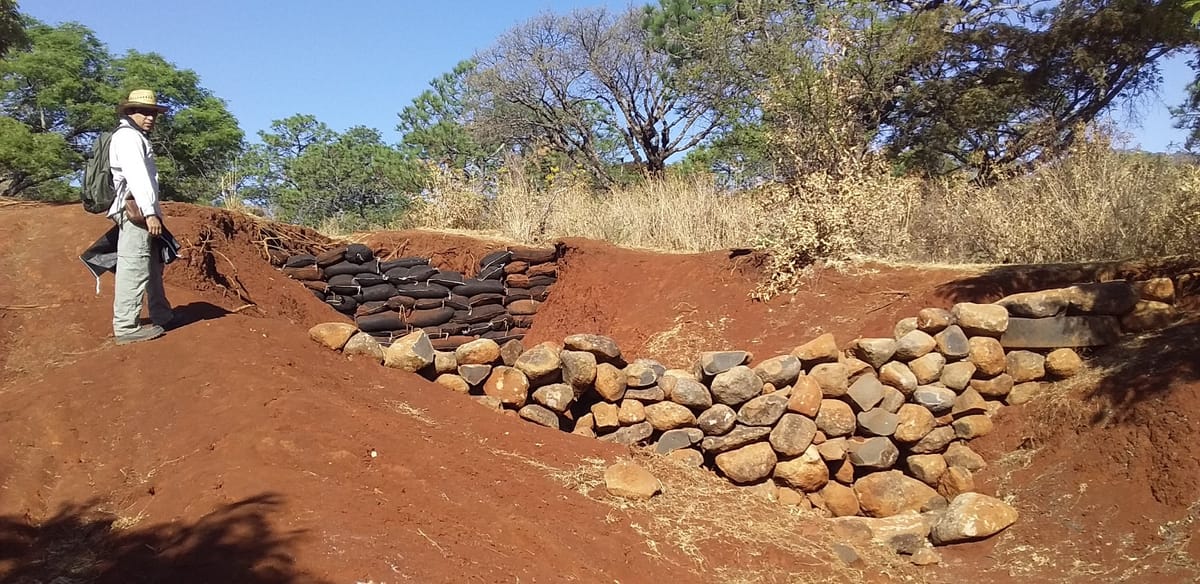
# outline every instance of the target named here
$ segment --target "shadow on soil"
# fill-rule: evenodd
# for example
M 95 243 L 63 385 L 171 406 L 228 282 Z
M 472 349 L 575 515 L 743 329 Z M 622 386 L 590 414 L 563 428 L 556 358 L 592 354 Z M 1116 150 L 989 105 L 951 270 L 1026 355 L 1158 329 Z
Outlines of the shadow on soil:
M 232 313 L 230 311 L 210 303 L 201 301 L 202 302 L 194 302 L 184 305 L 175 308 L 176 320 L 173 324 L 172 328 L 178 328 L 194 324 L 198 322 L 217 319 Z
M 277 533 L 270 526 L 269 516 L 281 510 L 282 498 L 268 493 L 223 506 L 194 524 L 170 524 L 121 526 L 121 520 L 98 511 L 95 503 L 66 506 L 51 518 L 34 527 L 20 517 L 0 517 L 0 584 L 26 584 L 52 582 L 56 584 L 107 583 L 150 583 L 167 582 L 190 584 L 221 582 L 259 584 L 326 584 L 322 580 L 303 573 L 293 565 L 293 547 L 303 532 Z
M 1108 348 L 1096 350 L 1089 359 L 1091 365 L 1100 375 L 1094 389 L 1089 392 L 1090 397 L 1103 399 L 1109 413 L 1097 415 L 1093 422 L 1133 422 L 1134 408 L 1139 402 L 1161 398 L 1181 384 L 1200 382 L 1200 314 L 1194 314 L 1163 330 L 1143 334 Z

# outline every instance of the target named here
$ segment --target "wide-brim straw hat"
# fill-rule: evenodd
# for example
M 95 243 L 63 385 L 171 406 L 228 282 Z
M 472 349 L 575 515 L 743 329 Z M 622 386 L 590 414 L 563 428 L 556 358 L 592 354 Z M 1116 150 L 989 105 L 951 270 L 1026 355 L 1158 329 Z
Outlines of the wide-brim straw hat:
M 155 92 L 151 90 L 140 89 L 131 91 L 127 99 L 123 100 L 118 107 L 118 111 L 123 113 L 129 109 L 138 108 L 153 109 L 161 113 L 168 111 L 168 107 L 158 104 Z

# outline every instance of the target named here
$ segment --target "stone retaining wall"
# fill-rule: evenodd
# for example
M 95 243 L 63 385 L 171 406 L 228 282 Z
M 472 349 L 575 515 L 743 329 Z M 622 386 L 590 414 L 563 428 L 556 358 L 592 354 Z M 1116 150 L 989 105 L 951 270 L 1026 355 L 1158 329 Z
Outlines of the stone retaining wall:
M 481 338 L 490 339 L 500 343 L 523 339 L 542 301 L 546 300 L 557 277 L 558 250 L 553 248 L 510 247 L 489 253 L 480 261 L 477 272 L 471 275 L 432 267 L 427 257 L 377 258 L 371 249 L 360 243 L 330 249 L 318 255 L 304 254 L 289 256 L 281 269 L 289 277 L 302 282 L 313 294 L 336 310 L 353 318 L 359 330 L 369 335 L 383 347 L 417 330 L 423 331 L 437 350 L 452 350 L 465 343 Z
M 908 526 L 887 533 L 924 533 L 918 540 L 942 544 L 990 536 L 1017 520 L 1016 511 L 1001 501 L 975 493 L 973 474 L 988 464 L 969 444 L 994 430 L 993 414 L 1005 407 L 1031 400 L 1046 383 L 1075 375 L 1084 365 L 1076 349 L 1110 344 L 1124 334 L 1163 326 L 1175 319 L 1173 280 L 1163 278 L 1141 282 L 1110 282 L 1014 295 L 990 304 L 961 303 L 945 308 L 931 307 L 899 322 L 890 338 L 860 338 L 843 345 L 827 334 L 795 348 L 788 354 L 757 359 L 746 351 L 707 352 L 680 369 L 646 359 L 627 360 L 613 339 L 584 333 L 526 348 L 519 340 L 474 339 L 450 351 L 439 351 L 424 330 L 416 330 L 382 348 L 351 325 L 328 323 L 312 328 L 311 337 L 331 349 L 370 357 L 387 366 L 415 372 L 501 412 L 543 426 L 611 442 L 644 447 L 692 465 L 710 468 L 734 483 L 769 489 L 782 501 L 814 507 L 829 516 L 883 518 Z

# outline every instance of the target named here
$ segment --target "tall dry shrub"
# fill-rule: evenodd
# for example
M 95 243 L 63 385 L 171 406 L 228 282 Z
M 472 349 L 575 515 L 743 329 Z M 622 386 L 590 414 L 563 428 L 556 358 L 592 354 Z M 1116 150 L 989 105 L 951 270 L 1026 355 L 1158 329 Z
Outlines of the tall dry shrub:
M 755 293 L 755 297 L 766 298 L 795 290 L 798 278 L 808 266 L 819 259 L 837 261 L 859 256 L 895 258 L 907 255 L 911 242 L 909 231 L 912 211 L 920 201 L 922 183 L 916 179 L 892 176 L 880 161 L 868 161 L 862 164 L 845 165 L 839 174 L 816 172 L 799 177 L 794 184 L 772 186 L 764 189 L 764 210 L 753 241 L 754 246 L 769 253 L 768 276 Z
M 478 179 L 469 179 L 463 173 L 434 166 L 428 169 L 429 182 L 425 193 L 414 201 L 412 208 L 400 222 L 392 227 L 439 229 L 478 230 L 487 229 L 489 201 L 486 196 L 482 182 Z
M 1033 173 L 983 188 L 953 179 L 932 184 L 911 228 L 914 244 L 909 259 L 942 262 L 1006 263 L 1070 262 L 1164 256 L 1196 252 L 1200 247 L 1200 167 L 1191 161 L 1155 154 L 1124 152 L 1113 148 L 1111 137 L 1098 133 L 1075 146 L 1064 158 L 1036 169 Z

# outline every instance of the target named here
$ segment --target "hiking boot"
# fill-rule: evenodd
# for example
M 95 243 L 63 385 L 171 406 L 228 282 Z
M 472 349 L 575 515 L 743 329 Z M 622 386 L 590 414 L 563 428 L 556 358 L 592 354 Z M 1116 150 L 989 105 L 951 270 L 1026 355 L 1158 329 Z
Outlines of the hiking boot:
M 162 326 L 154 325 L 146 325 L 129 334 L 116 336 L 115 341 L 117 345 L 123 345 L 155 339 L 164 335 L 165 331 Z

